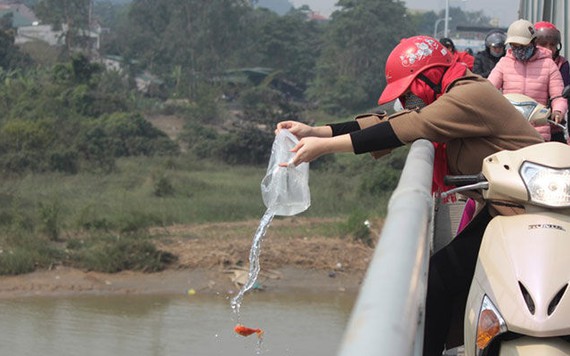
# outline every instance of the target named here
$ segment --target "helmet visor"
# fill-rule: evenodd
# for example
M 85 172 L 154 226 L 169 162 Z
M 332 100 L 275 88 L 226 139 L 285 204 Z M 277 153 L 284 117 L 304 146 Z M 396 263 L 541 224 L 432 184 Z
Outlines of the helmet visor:
M 387 84 L 378 101 L 378 104 L 381 105 L 392 101 L 401 96 L 408 88 L 415 77 L 407 77 L 401 78 L 391 83 Z

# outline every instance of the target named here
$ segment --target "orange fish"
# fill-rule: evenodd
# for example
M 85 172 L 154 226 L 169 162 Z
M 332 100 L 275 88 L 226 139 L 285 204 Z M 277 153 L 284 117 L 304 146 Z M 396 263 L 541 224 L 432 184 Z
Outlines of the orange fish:
M 258 329 L 250 328 L 240 324 L 237 324 L 234 329 L 234 331 L 238 334 L 242 336 L 248 336 L 255 333 L 260 338 L 261 338 L 263 334 L 263 330 L 262 329 Z

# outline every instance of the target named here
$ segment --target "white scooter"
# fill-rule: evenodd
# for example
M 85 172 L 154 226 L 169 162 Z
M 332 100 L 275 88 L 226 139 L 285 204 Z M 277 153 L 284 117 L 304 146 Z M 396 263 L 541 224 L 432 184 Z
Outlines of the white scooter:
M 485 230 L 467 303 L 464 321 L 464 353 L 468 356 L 497 355 L 527 355 L 531 356 L 560 355 L 570 355 L 570 145 L 554 142 L 548 142 L 513 151 L 502 151 L 485 158 L 481 174 L 476 176 L 449 176 L 446 184 L 459 186 L 446 194 L 471 190 L 479 191 L 487 203 L 498 202 L 510 204 L 520 208 L 521 214 L 506 216 L 494 216 Z M 508 99 L 531 120 L 547 120 L 551 111 L 528 97 L 515 96 Z

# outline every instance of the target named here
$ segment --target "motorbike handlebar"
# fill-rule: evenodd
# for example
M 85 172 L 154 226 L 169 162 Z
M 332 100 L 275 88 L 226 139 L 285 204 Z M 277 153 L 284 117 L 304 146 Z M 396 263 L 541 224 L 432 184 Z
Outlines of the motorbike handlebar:
M 475 175 L 460 175 L 454 176 L 448 175 L 444 177 L 444 183 L 449 186 L 455 186 L 459 187 L 476 184 L 481 182 L 485 182 L 486 180 L 482 174 Z

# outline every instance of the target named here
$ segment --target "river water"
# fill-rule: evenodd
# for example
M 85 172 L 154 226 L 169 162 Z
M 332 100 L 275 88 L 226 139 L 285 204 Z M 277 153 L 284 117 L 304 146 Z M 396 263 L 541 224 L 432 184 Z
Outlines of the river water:
M 198 295 L 188 296 L 106 296 L 39 298 L 32 297 L 19 299 L 0 300 L 0 355 L 37 356 L 116 356 L 175 355 L 208 356 L 212 355 L 235 356 L 264 355 L 297 356 L 330 356 L 336 354 L 356 296 L 348 293 L 312 294 L 296 293 L 292 295 L 255 292 L 247 295 L 240 311 L 240 322 L 248 327 L 262 328 L 265 333 L 260 345 L 256 336 L 243 337 L 232 332 L 237 320 L 227 296 Z

